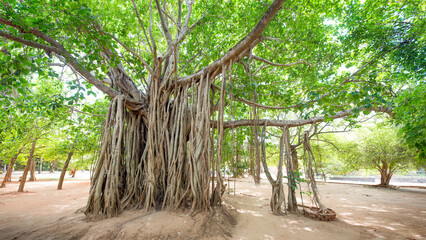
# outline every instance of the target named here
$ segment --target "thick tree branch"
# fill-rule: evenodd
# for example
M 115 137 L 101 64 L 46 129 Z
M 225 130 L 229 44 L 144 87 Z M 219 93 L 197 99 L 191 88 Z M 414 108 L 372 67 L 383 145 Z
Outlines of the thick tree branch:
M 19 30 L 23 33 L 31 33 L 36 36 L 42 39 L 58 48 L 62 50 L 65 50 L 63 46 L 58 42 L 54 39 L 50 37 L 42 32 L 36 29 L 32 28 L 27 29 L 23 27 L 12 23 L 13 22 L 0 17 L 0 23 L 10 26 Z
M 310 63 L 303 59 L 301 59 L 298 61 L 293 63 L 285 64 L 274 63 L 266 59 L 259 57 L 255 55 L 252 55 L 253 59 L 266 63 L 273 66 L 284 67 L 289 67 L 301 64 L 305 64 L 309 66 L 309 67 L 313 67 L 312 66 Z
M 194 74 L 182 78 L 178 80 L 178 84 L 185 84 L 189 81 L 191 81 L 194 79 L 199 79 L 201 75 L 205 72 L 211 72 L 219 74 L 221 72 L 219 68 L 230 61 L 236 62 L 237 58 L 239 58 L 243 52 L 247 51 L 249 48 L 253 48 L 256 44 L 260 42 L 261 35 L 266 28 L 269 23 L 278 12 L 285 0 L 275 0 L 268 9 L 253 29 L 245 38 L 240 41 L 233 47 L 225 53 L 222 57 L 211 64 L 199 70 Z M 213 73 L 212 78 L 216 77 Z
M 262 109 L 272 109 L 276 110 L 289 109 L 295 108 L 300 106 L 300 104 L 298 104 L 290 106 L 283 107 L 275 106 L 269 106 L 260 104 L 243 98 L 237 97 L 227 91 L 224 91 L 229 95 L 231 95 L 234 99 L 234 100 L 242 102 L 247 104 L 248 105 L 254 106 L 258 107 Z M 220 87 L 217 86 L 213 84 L 211 84 L 211 87 L 215 89 L 220 90 Z
M 28 46 L 40 49 L 42 49 L 48 52 L 56 52 L 60 50 L 55 47 L 46 45 L 38 43 L 24 39 L 14 36 L 2 31 L 0 31 L 0 36 L 13 41 L 21 43 Z
M 167 20 L 164 16 L 163 14 L 163 10 L 161 8 L 161 4 L 160 6 L 159 0 L 155 0 L 156 5 L 160 19 L 161 27 L 163 31 L 165 37 L 167 41 L 169 46 L 167 47 L 171 47 L 172 43 L 172 37 L 169 29 Z
M 262 125 L 278 127 L 294 127 L 323 122 L 326 116 L 319 116 L 309 119 L 287 120 L 279 120 L 261 119 L 257 120 L 251 119 L 245 119 L 233 121 L 228 121 L 224 122 L 224 128 L 232 128 L 246 126 Z M 392 113 L 391 109 L 383 107 L 378 107 L 376 108 L 354 108 L 347 110 L 345 110 L 338 112 L 334 115 L 329 117 L 334 119 L 343 118 L 349 116 L 354 113 L 355 110 L 369 110 L 379 112 Z M 217 126 L 217 121 L 211 121 L 211 127 L 216 128 Z
M 275 0 L 254 28 L 244 39 L 239 42 L 232 48 L 219 60 L 221 63 L 225 63 L 236 57 L 245 50 L 250 47 L 253 42 L 260 37 L 263 32 L 266 28 L 269 23 L 278 12 L 281 8 L 281 6 L 286 0 Z

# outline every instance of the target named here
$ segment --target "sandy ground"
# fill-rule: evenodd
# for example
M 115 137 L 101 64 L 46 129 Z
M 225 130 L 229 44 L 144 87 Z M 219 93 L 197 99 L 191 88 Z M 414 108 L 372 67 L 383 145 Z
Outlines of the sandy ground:
M 254 186 L 251 179 L 237 179 L 236 184 L 236 193 L 225 194 L 225 206 L 235 210 L 230 213 L 236 217 L 236 221 L 214 217 L 214 221 L 208 221 L 210 213 L 198 214 L 193 218 L 182 213 L 171 213 L 164 211 L 145 213 L 140 210 L 127 210 L 119 217 L 98 221 L 87 221 L 82 211 L 86 203 L 90 183 L 86 180 L 65 181 L 62 191 L 56 191 L 57 181 L 40 181 L 27 183 L 25 193 L 17 193 L 18 182 L 8 184 L 6 188 L 0 189 L 0 239 L 328 239 L 426 239 L 426 190 L 408 188 L 392 190 L 358 185 L 327 183 L 319 183 L 319 188 L 324 204 L 338 213 L 337 220 L 332 222 L 322 222 L 291 214 L 284 216 L 276 216 L 271 213 L 269 203 L 271 188 L 265 179 L 260 186 Z M 305 196 L 305 204 L 309 198 Z

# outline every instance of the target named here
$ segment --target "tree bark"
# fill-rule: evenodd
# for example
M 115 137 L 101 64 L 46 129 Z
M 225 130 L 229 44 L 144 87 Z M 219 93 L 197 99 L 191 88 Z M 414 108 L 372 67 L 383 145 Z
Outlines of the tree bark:
M 250 135 L 248 140 L 249 156 L 250 164 L 249 175 L 254 177 L 255 178 L 254 155 L 255 157 L 254 150 L 254 128 L 252 124 L 250 127 Z M 249 116 L 251 120 L 253 118 L 252 113 L 252 107 L 249 107 Z
M 290 145 L 291 147 L 292 162 L 294 171 L 299 171 L 298 157 L 297 152 L 296 146 L 292 145 Z
M 288 127 L 284 127 L 284 132 L 283 139 L 285 148 L 286 166 L 287 173 L 288 189 L 288 204 L 287 208 L 289 212 L 293 212 L 298 210 L 297 206 L 297 202 L 295 190 L 297 188 L 297 184 L 295 178 L 295 173 L 293 165 L 292 155 L 290 141 L 290 135 Z
M 260 159 L 260 152 L 258 135 L 258 126 L 256 125 L 254 125 L 254 131 L 255 151 L 255 160 L 256 158 L 255 167 L 255 178 L 254 176 L 255 183 L 256 185 L 260 185 L 260 176 L 261 172 Z M 258 120 L 259 118 L 257 112 L 257 108 L 255 105 L 253 108 L 253 116 L 255 120 Z M 254 95 L 254 102 L 257 102 L 257 93 L 255 88 Z
M 224 128 L 233 128 L 245 126 L 263 125 L 266 124 L 266 126 L 285 127 L 290 127 L 288 128 L 302 126 L 310 124 L 319 123 L 324 121 L 324 116 L 319 116 L 309 119 L 285 120 L 279 120 L 261 119 L 255 120 L 257 119 L 243 119 L 232 121 L 228 121 L 224 122 Z M 352 115 L 355 110 L 358 111 L 366 110 L 378 112 L 383 112 L 387 113 L 388 109 L 384 108 L 366 108 L 360 107 L 362 108 L 352 108 L 347 110 L 343 110 L 338 112 L 330 117 L 336 119 L 343 118 Z M 211 122 L 212 127 L 216 127 L 217 123 L 215 122 Z
M 284 149 L 284 139 L 288 133 L 288 130 L 285 129 L 280 139 L 280 150 L 278 170 L 277 176 L 276 180 L 273 180 L 268 168 L 266 160 L 265 137 L 266 131 L 266 127 L 264 124 L 262 131 L 261 147 L 262 149 L 262 162 L 265 174 L 268 180 L 272 186 L 272 194 L 270 202 L 270 206 L 272 211 L 275 215 L 280 215 L 284 214 L 282 210 L 284 206 L 284 211 L 286 211 L 285 208 L 286 203 L 285 200 L 285 195 L 282 182 L 283 176 L 283 172 L 282 174 L 283 169 Z
M 43 160 L 44 159 L 40 158 L 39 167 L 38 173 L 41 174 L 42 172 L 43 164 Z
M 75 145 L 74 143 L 71 149 L 68 153 L 68 155 L 61 173 L 59 181 L 57 188 L 57 190 L 62 190 L 62 187 L 64 179 L 66 173 L 71 159 L 74 152 Z
M 35 167 L 36 163 L 34 157 L 31 162 L 30 171 L 30 177 L 29 181 L 36 181 L 35 172 Z
M 304 133 L 303 139 L 304 137 L 303 143 L 305 151 L 305 155 L 307 155 L 308 161 L 308 166 L 307 173 L 309 178 L 309 182 L 308 183 L 310 186 L 313 193 L 313 198 L 318 207 L 320 212 L 323 213 L 326 209 L 325 205 L 324 205 L 320 199 L 320 198 L 317 187 L 313 169 L 312 168 L 312 162 L 314 161 L 314 157 L 311 146 L 310 145 L 309 130 Z
M 379 169 L 381 177 L 381 180 L 379 186 L 381 186 L 388 187 L 392 176 L 393 175 L 393 171 L 392 171 L 390 166 L 384 161 L 382 161 L 382 165 Z
M 22 176 L 20 184 L 18 190 L 18 192 L 23 192 L 25 183 L 26 183 L 27 176 L 29 169 L 30 171 L 31 164 L 33 157 L 34 152 L 35 150 L 37 139 L 35 139 L 34 141 L 33 139 L 32 146 L 30 152 L 30 154 L 28 158 L 27 163 Z
M 255 183 L 256 185 L 260 185 L 260 175 L 261 171 L 260 160 L 260 153 L 258 137 L 258 127 L 256 126 L 254 126 L 254 132 L 255 150 L 255 171 L 254 177 Z
M 26 142 L 19 150 L 11 160 L 10 164 L 9 165 L 6 173 L 1 185 L 0 188 L 2 188 L 6 187 L 6 183 L 11 177 L 13 171 L 13 167 L 16 161 L 16 160 L 20 153 L 22 153 L 23 150 L 26 144 Z
M 239 153 L 241 145 L 240 147 L 240 145 L 236 145 L 236 159 L 234 168 L 234 172 L 233 177 L 235 178 L 240 176 L 241 172 L 241 170 L 239 166 L 240 166 L 240 155 Z
M 254 139 L 253 134 L 254 130 L 252 125 L 250 128 L 250 134 L 248 142 L 249 154 L 250 167 L 249 170 L 249 175 L 254 177 L 255 176 L 254 163 Z

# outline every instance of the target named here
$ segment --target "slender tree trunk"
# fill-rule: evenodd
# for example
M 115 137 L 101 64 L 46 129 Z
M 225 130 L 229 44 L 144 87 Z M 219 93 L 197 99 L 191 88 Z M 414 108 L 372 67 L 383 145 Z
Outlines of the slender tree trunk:
M 250 126 L 250 134 L 248 142 L 249 154 L 250 164 L 249 175 L 253 176 L 253 177 L 255 176 L 254 163 L 254 126 Z M 249 110 L 250 108 L 249 116 L 250 114 L 250 119 L 253 119 L 251 108 L 252 109 L 250 106 Z
M 284 127 L 284 133 L 283 138 L 285 149 L 287 175 L 288 187 L 288 205 L 287 207 L 288 211 L 293 212 L 298 210 L 297 206 L 297 202 L 295 190 L 297 186 L 296 184 L 294 166 L 293 168 L 292 152 L 290 142 L 290 135 L 288 127 Z
M 38 173 L 41 174 L 42 172 L 43 163 L 43 159 L 41 157 L 40 160 L 39 165 L 39 169 Z
M 77 171 L 77 169 L 72 169 L 70 172 L 71 177 L 74 178 Z
M 251 140 L 248 141 L 249 155 L 250 166 L 249 171 L 249 175 L 254 176 L 254 154 L 252 141 L 254 141 L 252 136 L 250 136 Z M 251 132 L 252 135 L 253 129 L 252 125 L 251 128 L 252 131 Z
M 215 129 L 212 129 L 210 140 L 211 144 L 210 145 L 211 150 L 210 154 L 211 158 L 210 157 L 211 165 L 211 187 L 211 191 L 213 192 L 215 188 L 215 146 L 214 141 Z M 212 97 L 210 100 L 210 108 L 211 106 L 210 115 L 212 120 L 216 120 L 214 118 L 214 104 L 215 92 L 213 89 L 212 93 Z
M 62 187 L 64 179 L 66 173 L 71 159 L 74 152 L 75 144 L 74 144 L 71 149 L 68 153 L 68 155 L 61 173 L 58 185 L 57 190 L 62 190 Z
M 257 125 L 255 125 L 254 128 L 254 133 L 255 149 L 256 165 L 255 172 L 255 176 L 254 181 L 255 179 L 255 184 L 258 185 L 260 184 L 260 176 L 261 172 L 260 159 L 260 153 L 259 138 L 258 140 L 259 134 L 259 130 Z M 254 119 L 258 120 L 257 108 L 258 107 L 254 106 L 253 111 Z M 254 96 L 254 102 L 257 102 L 257 93 L 255 89 Z
M 27 176 L 29 169 L 30 171 L 31 164 L 33 157 L 34 152 L 35 150 L 37 139 L 35 139 L 34 141 L 33 139 L 32 146 L 30 152 L 30 154 L 28 158 L 27 163 L 22 176 L 20 184 L 18 190 L 18 192 L 23 192 L 25 183 L 26 183 Z
M 53 163 L 52 162 L 48 163 L 50 164 L 50 171 L 48 172 L 53 173 L 54 173 L 53 167 Z
M 291 146 L 292 161 L 293 169 L 294 171 L 298 171 L 299 169 L 298 158 L 296 146 L 292 145 Z
M 237 145 L 236 148 L 236 159 L 234 169 L 234 173 L 233 177 L 236 178 L 234 177 L 239 177 L 240 175 L 240 168 L 239 170 L 240 162 L 240 154 L 239 156 L 240 145 Z
M 26 142 L 19 150 L 11 160 L 11 161 L 8 168 L 4 178 L 0 187 L 1 188 L 7 187 L 6 186 L 6 181 L 7 181 L 12 178 L 11 177 L 13 171 L 13 167 L 16 161 L 16 160 L 20 153 L 22 153 L 23 150 L 26 144 Z
M 219 99 L 218 119 L 217 150 L 216 173 L 217 175 L 216 184 L 211 201 L 211 206 L 221 206 L 222 202 L 222 196 L 225 190 L 224 184 L 222 178 L 220 169 L 223 156 L 223 142 L 225 137 L 223 125 L 224 119 L 225 97 L 225 91 L 227 83 L 227 77 L 226 75 L 227 67 L 223 65 L 222 70 L 222 82 L 221 91 Z
M 35 172 L 35 167 L 36 163 L 34 157 L 32 161 L 31 160 L 30 173 L 30 177 L 29 181 L 36 181 Z
M 312 168 L 312 162 L 314 161 L 314 157 L 311 146 L 310 147 L 309 131 L 305 132 L 303 138 L 304 138 L 304 142 L 305 154 L 307 154 L 308 160 L 308 167 L 307 171 L 309 178 L 309 182 L 308 182 L 311 188 L 313 195 L 314 202 L 316 203 L 318 207 L 320 212 L 323 213 L 326 209 L 325 205 L 324 205 L 320 199 L 318 192 L 318 187 L 317 189 L 316 181 L 314 176 L 314 172 Z
M 255 154 L 256 158 L 255 171 L 255 184 L 258 185 L 260 184 L 260 176 L 261 172 L 260 159 L 260 153 L 258 137 L 258 127 L 256 126 L 254 127 L 255 145 Z
M 213 192 L 215 188 L 215 155 L 215 148 L 213 142 L 214 144 L 214 130 L 212 130 L 211 139 L 211 172 L 211 182 L 212 180 L 211 187 L 211 191 Z
M 286 203 L 285 200 L 285 195 L 282 182 L 283 176 L 283 171 L 282 173 L 283 168 L 284 150 L 284 141 L 283 141 L 285 137 L 286 131 L 284 131 L 280 139 L 280 150 L 278 170 L 277 176 L 276 180 L 273 180 L 268 168 L 266 160 L 265 138 L 266 130 L 265 124 L 262 129 L 261 149 L 262 153 L 262 162 L 265 174 L 268 180 L 272 186 L 272 194 L 270 202 L 270 206 L 272 211 L 275 215 L 282 215 L 283 211 L 282 210 L 284 205 L 284 212 Z

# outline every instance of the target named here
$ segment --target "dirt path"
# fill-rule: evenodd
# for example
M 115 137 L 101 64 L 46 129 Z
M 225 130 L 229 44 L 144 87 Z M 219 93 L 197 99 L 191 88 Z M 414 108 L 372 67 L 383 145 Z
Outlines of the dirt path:
M 269 206 L 269 196 L 271 192 L 271 188 L 264 180 L 260 187 L 255 187 L 249 179 L 237 180 L 236 195 L 227 195 L 227 202 L 236 208 L 240 215 L 233 235 L 235 239 L 360 239 L 426 239 L 426 191 L 417 189 L 401 189 L 395 190 L 356 185 L 326 183 L 318 185 L 324 204 L 336 211 L 338 215 L 338 220 L 331 222 L 322 222 L 291 214 L 284 216 L 274 216 L 271 212 Z M 309 201 L 307 197 L 304 202 Z
M 81 211 L 86 202 L 89 188 L 89 181 L 66 181 L 62 191 L 56 191 L 57 181 L 31 182 L 26 185 L 27 193 L 16 193 L 17 183 L 13 183 L 0 190 L 0 239 L 186 239 L 193 238 L 197 239 L 216 234 L 215 239 L 372 239 L 426 239 L 426 189 L 404 189 L 394 190 L 354 185 L 326 183 L 319 186 L 324 204 L 337 212 L 339 220 L 332 222 L 321 222 L 290 214 L 286 216 L 274 216 L 269 209 L 270 185 L 265 181 L 258 187 L 254 186 L 251 179 L 238 179 L 236 186 L 236 195 L 230 194 L 225 197 L 225 204 L 238 211 L 237 224 L 230 231 L 232 238 L 225 232 L 231 229 L 209 229 L 203 223 L 205 215 L 199 214 L 193 218 L 181 213 L 170 213 L 165 211 L 150 213 L 144 213 L 138 210 L 124 212 L 120 217 L 96 222 L 87 222 Z
M 73 215 L 79 209 L 83 207 L 87 199 L 90 183 L 87 179 L 84 181 L 65 181 L 63 187 L 65 189 L 60 191 L 56 190 L 58 181 L 45 181 L 27 182 L 25 186 L 25 193 L 20 193 L 16 192 L 19 184 L 18 182 L 9 183 L 6 188 L 0 188 L 0 239 L 20 239 L 25 237 L 25 235 L 54 223 L 65 216 Z

